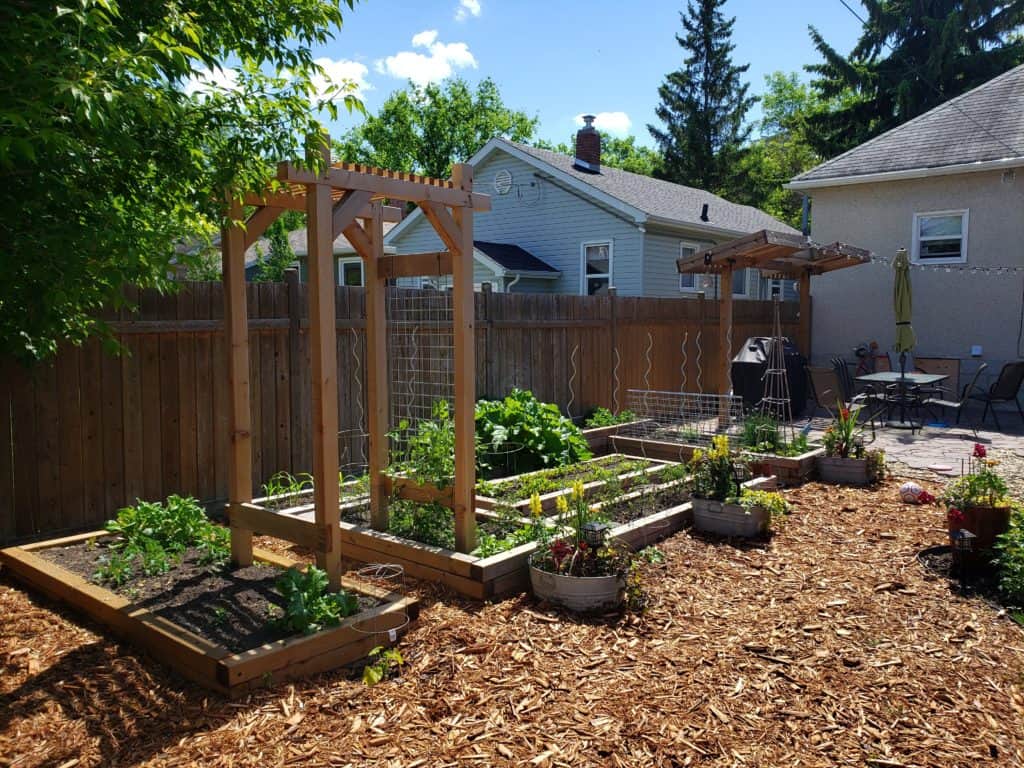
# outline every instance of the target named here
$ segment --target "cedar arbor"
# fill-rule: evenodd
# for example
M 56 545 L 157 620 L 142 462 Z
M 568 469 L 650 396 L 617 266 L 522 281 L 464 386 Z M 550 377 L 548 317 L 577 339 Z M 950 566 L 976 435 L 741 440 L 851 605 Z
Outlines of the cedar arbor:
M 473 191 L 473 166 L 455 164 L 450 181 L 350 164 L 331 164 L 329 148 L 322 147 L 323 170 L 319 173 L 284 162 L 277 167 L 275 192 L 230 197 L 228 214 L 232 222 L 242 221 L 242 204 L 257 206 L 243 226 L 228 226 L 222 239 L 226 331 L 228 342 L 230 426 L 229 518 L 233 562 L 245 566 L 253 561 L 252 535 L 256 530 L 313 548 L 318 566 L 327 570 L 332 590 L 340 587 L 341 554 L 338 472 L 338 394 L 333 241 L 343 233 L 363 261 L 365 278 L 368 399 L 368 465 L 372 526 L 380 531 L 388 528 L 387 500 L 391 494 L 419 500 L 436 500 L 454 510 L 456 549 L 467 553 L 476 546 L 475 489 L 473 230 L 473 212 L 490 210 L 490 197 Z M 310 346 L 311 350 L 313 465 L 315 517 L 312 536 L 307 525 L 250 505 L 253 495 L 248 330 L 243 253 L 285 209 L 307 213 Z M 455 473 L 451 489 L 393 480 L 385 472 L 388 461 L 388 380 L 386 290 L 388 280 L 426 274 L 452 275 L 454 379 Z M 439 252 L 385 256 L 382 223 L 401 219 L 403 210 L 383 204 L 385 199 L 416 204 L 422 211 L 448 249 Z

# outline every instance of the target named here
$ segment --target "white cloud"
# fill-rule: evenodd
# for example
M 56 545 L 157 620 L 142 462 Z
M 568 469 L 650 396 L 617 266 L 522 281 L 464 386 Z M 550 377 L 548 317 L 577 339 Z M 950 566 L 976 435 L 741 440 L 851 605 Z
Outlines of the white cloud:
M 600 112 L 595 115 L 594 126 L 599 130 L 618 136 L 624 136 L 628 135 L 632 124 L 630 119 L 626 112 L 616 111 L 618 112 Z M 583 114 L 575 116 L 575 124 L 580 127 L 584 126 Z
M 345 59 L 333 60 L 326 57 L 315 59 L 316 64 L 323 68 L 325 74 L 316 76 L 312 80 L 315 90 L 315 98 L 323 98 L 332 87 L 343 86 L 349 82 L 352 86 L 352 90 L 343 90 L 342 95 L 351 94 L 361 99 L 365 91 L 373 89 L 367 81 L 368 68 L 362 63 Z
M 231 68 L 222 69 L 218 68 L 213 70 L 206 70 L 198 75 L 187 80 L 184 85 L 185 92 L 190 96 L 200 93 L 204 94 L 216 91 L 230 91 L 237 90 L 238 72 Z
M 445 43 L 438 41 L 438 34 L 436 30 L 425 30 L 413 36 L 411 43 L 414 48 L 425 48 L 429 53 L 413 51 L 402 51 L 377 61 L 375 65 L 378 72 L 402 79 L 408 79 L 421 86 L 450 77 L 456 69 L 476 68 L 478 63 L 465 42 Z
M 461 0 L 455 14 L 455 20 L 460 22 L 465 20 L 469 17 L 480 17 L 482 10 L 480 0 Z

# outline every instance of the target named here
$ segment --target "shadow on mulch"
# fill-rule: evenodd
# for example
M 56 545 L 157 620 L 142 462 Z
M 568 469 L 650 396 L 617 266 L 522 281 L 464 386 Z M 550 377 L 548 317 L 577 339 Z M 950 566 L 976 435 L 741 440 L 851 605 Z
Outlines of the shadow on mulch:
M 998 608 L 1003 608 L 1019 623 L 1024 625 L 1024 607 L 1005 604 L 999 589 L 999 573 L 990 563 L 982 562 L 975 563 L 964 572 L 957 566 L 950 545 L 940 545 L 927 548 L 918 553 L 917 558 L 927 573 L 932 576 L 947 580 L 950 592 L 962 596 L 975 596 L 980 597 Z

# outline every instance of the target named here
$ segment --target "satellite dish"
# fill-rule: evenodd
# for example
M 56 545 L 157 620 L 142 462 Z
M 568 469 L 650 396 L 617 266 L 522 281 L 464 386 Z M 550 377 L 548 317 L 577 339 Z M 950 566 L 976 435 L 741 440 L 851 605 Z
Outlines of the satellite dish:
M 494 175 L 493 185 L 495 192 L 500 195 L 504 195 L 508 194 L 512 187 L 512 174 L 506 169 L 501 169 Z

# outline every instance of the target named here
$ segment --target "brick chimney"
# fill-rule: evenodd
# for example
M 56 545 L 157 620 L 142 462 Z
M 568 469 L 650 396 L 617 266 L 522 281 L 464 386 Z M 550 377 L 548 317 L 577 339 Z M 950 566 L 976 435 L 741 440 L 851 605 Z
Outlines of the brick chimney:
M 583 115 L 585 125 L 576 133 L 574 166 L 578 169 L 592 173 L 600 173 L 601 145 L 601 140 L 597 129 L 593 127 L 594 115 Z

